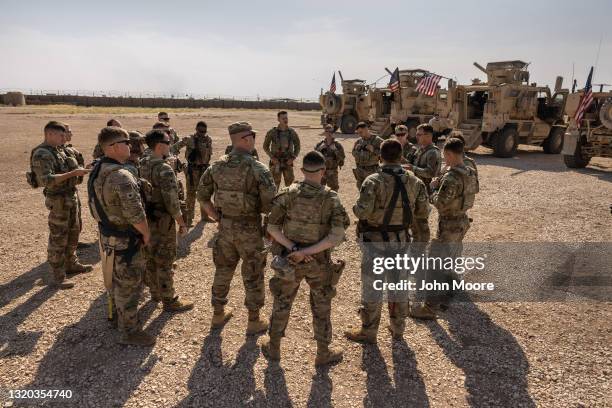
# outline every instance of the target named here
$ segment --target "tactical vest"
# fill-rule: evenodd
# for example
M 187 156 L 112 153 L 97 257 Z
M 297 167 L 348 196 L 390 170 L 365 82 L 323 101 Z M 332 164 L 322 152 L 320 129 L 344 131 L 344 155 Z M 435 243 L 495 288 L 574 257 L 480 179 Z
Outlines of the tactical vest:
M 272 141 L 271 151 L 275 157 L 283 158 L 285 156 L 289 156 L 289 152 L 293 152 L 293 139 L 291 131 L 289 127 L 286 131 L 282 131 L 278 127 L 274 127 L 275 134 Z
M 30 171 L 26 173 L 26 180 L 32 188 L 37 188 L 42 186 L 42 182 L 37 177 L 32 167 L 32 159 L 35 153 L 39 149 L 44 149 L 50 152 L 54 158 L 54 166 L 55 174 L 63 174 L 78 168 L 78 163 L 76 159 L 63 151 L 63 155 L 57 148 L 44 144 L 41 144 L 32 150 L 30 157 Z M 45 193 L 59 194 L 71 192 L 75 187 L 78 181 L 76 177 L 63 181 L 61 185 L 50 189 L 45 188 Z
M 366 157 L 356 158 L 356 165 L 359 167 L 363 167 L 374 166 L 378 165 L 379 161 L 379 156 L 377 153 L 368 151 L 366 147 L 369 145 L 374 145 L 375 138 L 377 137 L 373 136 L 369 139 L 365 141 L 362 137 L 358 141 L 358 145 L 354 147 L 358 151 L 367 153 Z
M 198 162 L 202 164 L 208 164 L 210 160 L 212 151 L 212 144 L 210 140 L 206 140 L 205 136 L 201 137 L 194 133 L 191 137 L 193 143 L 193 147 L 187 146 L 185 154 L 185 157 L 189 165 L 190 164 Z
M 472 208 L 475 200 L 475 196 L 479 191 L 479 185 L 475 170 L 470 167 L 466 167 L 467 172 L 465 173 L 453 168 L 449 169 L 462 180 L 463 188 L 462 194 L 450 205 L 451 209 L 458 209 L 462 211 L 465 211 Z
M 428 153 L 432 150 L 439 150 L 434 145 L 430 145 L 425 149 L 418 148 L 414 156 L 414 160 L 413 164 L 418 167 L 425 167 L 426 163 L 422 163 L 421 160 Z M 438 163 L 438 168 L 440 164 L 441 163 Z
M 232 155 L 225 155 L 220 160 L 221 164 L 214 167 L 213 177 L 216 187 L 214 195 L 214 206 L 220 210 L 222 215 L 233 217 L 244 216 L 254 216 L 259 214 L 259 209 L 258 194 L 251 193 L 254 177 L 252 164 L 253 156 L 240 156 L 241 160 L 240 163 L 231 163 Z
M 147 203 L 147 209 L 154 206 L 156 210 L 164 210 L 163 201 L 160 188 L 154 180 L 154 173 L 158 167 L 166 162 L 162 159 L 158 159 L 148 156 L 141 161 L 141 166 L 139 170 L 142 179 L 147 182 L 142 189 Z
M 337 142 L 332 142 L 332 145 L 328 146 L 325 141 L 321 141 L 315 146 L 315 150 L 323 154 L 325 158 L 325 163 L 326 169 L 336 169 L 339 165 L 336 157 L 336 153 L 332 149 L 331 151 L 331 146 L 335 146 Z
M 318 242 L 328 235 L 331 228 L 328 220 L 324 219 L 324 215 L 325 203 L 329 196 L 331 189 L 327 186 L 315 192 L 306 190 L 302 187 L 302 183 L 296 183 L 288 187 L 285 194 L 287 194 L 287 211 L 283 227 L 283 232 L 286 237 L 294 242 L 302 244 L 313 244 Z

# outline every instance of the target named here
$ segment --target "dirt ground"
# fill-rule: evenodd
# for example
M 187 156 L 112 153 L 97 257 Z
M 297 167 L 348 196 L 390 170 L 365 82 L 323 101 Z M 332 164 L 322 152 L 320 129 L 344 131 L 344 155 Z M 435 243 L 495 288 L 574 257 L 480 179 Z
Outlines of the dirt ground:
M 612 307 L 609 301 L 478 303 L 457 303 L 437 322 L 419 323 L 408 319 L 404 341 L 392 341 L 384 328 L 388 318 L 384 315 L 377 346 L 358 346 L 343 339 L 341 331 L 359 322 L 356 312 L 360 299 L 359 249 L 354 239 L 354 223 L 347 233 L 348 239 L 333 254 L 348 261 L 333 304 L 334 342 L 345 349 L 344 361 L 337 366 L 316 370 L 314 364 L 316 344 L 313 340 L 307 288 L 303 285 L 294 304 L 280 365 L 269 365 L 259 350 L 256 337 L 245 337 L 247 314 L 243 305 L 244 293 L 240 275 L 234 279 L 229 301 L 236 314 L 222 331 L 210 331 L 210 290 L 214 268 L 208 242 L 216 228 L 214 224 L 197 224 L 180 246 L 176 280 L 177 293 L 196 302 L 194 311 L 176 315 L 165 314 L 145 293 L 140 314 L 146 330 L 157 335 L 157 344 L 151 349 L 120 346 L 104 315 L 106 302 L 96 245 L 96 226 L 85 205 L 83 210 L 84 228 L 80 242 L 93 244 L 78 251 L 83 260 L 97 264 L 93 273 L 75 276 L 75 289 L 64 291 L 49 290 L 39 282 L 48 270 L 46 263 L 47 222 L 42 193 L 29 187 L 24 179 L 31 149 L 42 140 L 42 126 L 52 118 L 70 123 L 74 134 L 73 144 L 90 159 L 99 128 L 113 115 L 127 128 L 145 131 L 154 123 L 155 110 L 127 110 L 114 115 L 109 110 L 25 108 L 0 108 L 0 133 L 5 141 L 0 156 L 0 389 L 71 389 L 72 399 L 47 401 L 46 405 L 93 407 L 213 406 L 218 407 L 253 406 L 423 406 L 444 407 L 467 406 L 612 406 Z M 517 157 L 510 159 L 495 159 L 485 147 L 472 153 L 479 167 L 481 189 L 470 215 L 475 220 L 465 240 L 472 242 L 612 242 L 612 160 L 595 159 L 586 170 L 567 170 L 560 155 L 544 155 L 540 149 L 522 146 Z M 171 112 L 171 123 L 181 136 L 193 131 L 197 120 L 206 120 L 214 142 L 214 157 L 219 157 L 229 141 L 226 125 L 237 120 L 249 120 L 260 132 L 256 143 L 261 155 L 264 132 L 277 123 L 275 111 L 212 110 Z M 290 125 L 297 127 L 304 153 L 320 139 L 319 112 L 290 112 Z M 357 195 L 350 152 L 354 137 L 339 135 L 349 159 L 340 174 L 340 196 L 349 213 Z M 42 400 L 14 401 L 14 405 L 41 406 Z M 268 291 L 264 315 L 269 316 L 272 301 Z M 434 232 L 437 219 L 433 210 L 429 225 Z

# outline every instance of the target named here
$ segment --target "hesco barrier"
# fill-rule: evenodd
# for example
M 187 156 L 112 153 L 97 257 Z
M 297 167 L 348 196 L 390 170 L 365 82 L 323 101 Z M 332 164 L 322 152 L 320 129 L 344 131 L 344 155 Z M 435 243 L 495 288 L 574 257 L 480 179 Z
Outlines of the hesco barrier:
M 312 102 L 284 101 L 254 101 L 219 99 L 205 99 L 151 98 L 115 97 L 71 95 L 25 95 L 26 105 L 33 105 L 64 104 L 71 104 L 79 106 L 99 106 L 122 107 L 179 108 L 227 108 L 293 110 L 320 110 L 320 103 Z

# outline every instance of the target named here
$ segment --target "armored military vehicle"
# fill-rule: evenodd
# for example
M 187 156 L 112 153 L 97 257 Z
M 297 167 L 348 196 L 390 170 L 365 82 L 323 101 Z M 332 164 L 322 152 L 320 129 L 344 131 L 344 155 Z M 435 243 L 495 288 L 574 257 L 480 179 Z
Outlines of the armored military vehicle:
M 415 91 L 418 83 L 426 75 L 430 73 L 426 70 L 418 69 L 399 70 L 400 86 L 399 90 L 393 92 L 388 88 L 371 88 L 368 97 L 370 101 L 370 119 L 372 132 L 384 138 L 390 135 L 396 125 L 403 124 L 408 127 L 411 139 L 415 136 L 416 128 L 419 124 L 429 122 L 441 107 L 446 106 L 447 92 L 438 86 L 433 97 Z
M 367 99 L 368 87 L 365 81 L 360 79 L 356 79 L 344 80 L 340 71 L 342 94 L 337 94 L 329 92 L 320 95 L 320 104 L 322 108 L 321 123 L 324 127 L 325 124 L 332 124 L 335 130 L 340 129 L 342 133 L 349 134 L 355 133 L 355 129 L 358 122 L 363 121 L 368 121 L 369 103 Z
M 529 83 L 528 63 L 521 61 L 489 62 L 485 68 L 474 62 L 476 67 L 487 75 L 487 83 L 482 83 L 475 79 L 471 85 L 456 85 L 453 81 L 449 86 L 446 108 L 441 110 L 439 115 L 430 122 L 437 133 L 446 132 L 450 129 L 461 131 L 466 141 L 466 149 L 471 150 L 482 144 L 493 149 L 494 155 L 498 157 L 512 157 L 516 152 L 519 144 L 525 144 L 542 146 L 545 153 L 556 154 L 561 152 L 564 134 L 567 126 L 564 117 L 565 106 L 569 90 L 561 88 L 563 77 L 557 77 L 553 95 L 548 86 L 538 86 L 534 83 Z
M 567 168 L 583 168 L 589 164 L 591 158 L 596 157 L 612 158 L 612 91 L 606 92 L 593 92 L 593 101 L 587 109 L 580 124 L 577 124 L 574 118 L 584 92 L 580 92 L 569 94 L 566 106 L 566 114 L 571 118 L 564 138 L 562 154 Z

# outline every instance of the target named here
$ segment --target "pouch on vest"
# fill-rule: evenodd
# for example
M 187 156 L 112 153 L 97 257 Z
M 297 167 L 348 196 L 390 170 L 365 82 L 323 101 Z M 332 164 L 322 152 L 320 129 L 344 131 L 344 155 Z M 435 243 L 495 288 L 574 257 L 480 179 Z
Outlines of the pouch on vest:
M 217 180 L 223 181 L 215 192 L 214 197 L 214 205 L 221 210 L 222 214 L 230 216 L 237 216 L 244 215 L 254 210 L 256 206 L 256 202 L 249 202 L 246 192 L 246 185 L 250 169 L 250 163 L 247 161 L 242 161 L 239 166 L 229 167 L 227 163 L 219 167 Z M 228 155 L 227 160 L 230 160 Z
M 326 188 L 313 195 L 298 191 L 296 195 L 294 190 L 287 193 L 293 196 L 288 203 L 287 217 L 284 223 L 283 230 L 287 238 L 295 242 L 302 243 L 316 243 L 326 236 L 329 231 L 329 226 L 322 223 L 321 214 L 321 209 L 326 197 Z

